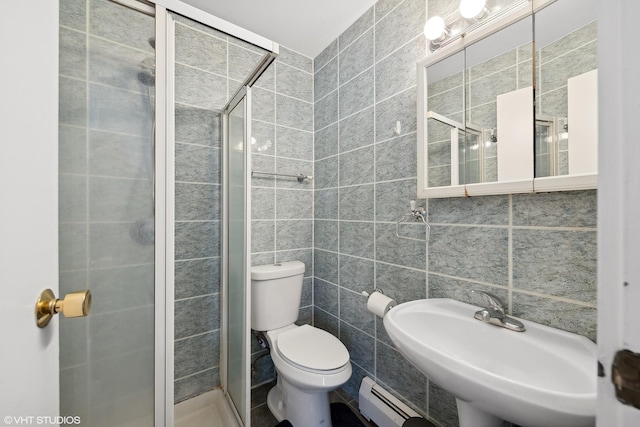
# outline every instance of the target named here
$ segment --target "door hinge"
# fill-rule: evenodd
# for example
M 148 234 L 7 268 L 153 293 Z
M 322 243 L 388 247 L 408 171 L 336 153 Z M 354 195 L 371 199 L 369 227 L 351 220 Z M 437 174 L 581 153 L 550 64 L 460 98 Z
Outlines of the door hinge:
M 615 387 L 618 400 L 627 405 L 640 409 L 640 354 L 627 350 L 621 350 L 616 353 L 612 366 L 612 381 Z

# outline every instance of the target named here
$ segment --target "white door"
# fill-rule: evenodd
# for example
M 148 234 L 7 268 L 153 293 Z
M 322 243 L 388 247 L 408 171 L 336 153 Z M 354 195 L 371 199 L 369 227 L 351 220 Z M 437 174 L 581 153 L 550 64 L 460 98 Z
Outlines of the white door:
M 0 344 L 2 363 L 0 367 L 0 415 L 5 424 L 36 424 L 38 420 L 24 417 L 57 417 L 59 413 L 58 345 L 58 318 L 45 329 L 36 328 L 34 308 L 39 293 L 46 288 L 58 291 L 58 195 L 57 191 L 58 65 L 58 2 L 47 0 L 23 0 L 14 2 L 4 2 L 0 20 L 0 53 L 3 65 L 0 69 L 0 285 L 2 302 L 0 313 Z M 50 420 L 40 419 L 44 425 Z
M 640 166 L 640 140 L 637 122 L 640 115 L 640 59 L 637 46 L 640 30 L 637 19 L 640 14 L 640 3 L 636 0 L 600 0 L 598 21 L 599 89 L 599 121 L 598 268 L 598 334 L 599 360 L 603 371 L 598 383 L 598 411 L 597 426 L 602 427 L 622 426 L 627 427 L 640 426 L 640 409 L 622 403 L 617 399 L 612 379 L 612 365 L 617 351 L 625 349 L 640 354 Z M 636 379 L 640 373 L 637 367 Z

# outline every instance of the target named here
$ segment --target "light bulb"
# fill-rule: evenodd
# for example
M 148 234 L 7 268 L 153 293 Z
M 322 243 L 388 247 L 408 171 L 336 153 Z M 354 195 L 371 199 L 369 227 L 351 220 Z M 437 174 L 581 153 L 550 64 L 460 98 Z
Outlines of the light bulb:
M 461 0 L 459 9 L 462 16 L 467 19 L 471 19 L 476 18 L 484 12 L 486 4 L 486 0 Z
M 427 39 L 431 41 L 438 40 L 443 38 L 447 35 L 447 30 L 445 22 L 443 18 L 439 16 L 435 16 L 428 19 L 424 27 L 424 34 Z

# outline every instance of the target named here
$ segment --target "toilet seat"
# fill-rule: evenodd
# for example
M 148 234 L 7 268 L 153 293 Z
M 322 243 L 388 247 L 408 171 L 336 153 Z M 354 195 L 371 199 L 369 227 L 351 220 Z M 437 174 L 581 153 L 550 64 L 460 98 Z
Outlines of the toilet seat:
M 278 334 L 276 345 L 278 353 L 284 360 L 300 369 L 311 372 L 317 372 L 325 374 L 342 371 L 349 362 L 349 354 L 346 348 L 339 339 L 327 332 L 309 325 L 303 325 Z

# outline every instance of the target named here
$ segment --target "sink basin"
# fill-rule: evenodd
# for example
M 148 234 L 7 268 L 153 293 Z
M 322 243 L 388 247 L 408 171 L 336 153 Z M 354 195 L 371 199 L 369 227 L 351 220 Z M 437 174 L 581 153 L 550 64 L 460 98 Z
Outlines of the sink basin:
M 423 299 L 400 304 L 389 311 L 384 317 L 383 322 L 386 330 L 399 351 L 415 366 L 429 378 L 456 397 L 461 427 L 486 427 L 501 426 L 504 420 L 526 427 L 582 427 L 595 426 L 597 365 L 596 345 L 585 337 L 520 319 L 526 328 L 526 332 L 515 332 L 474 319 L 474 313 L 481 308 L 450 299 Z

